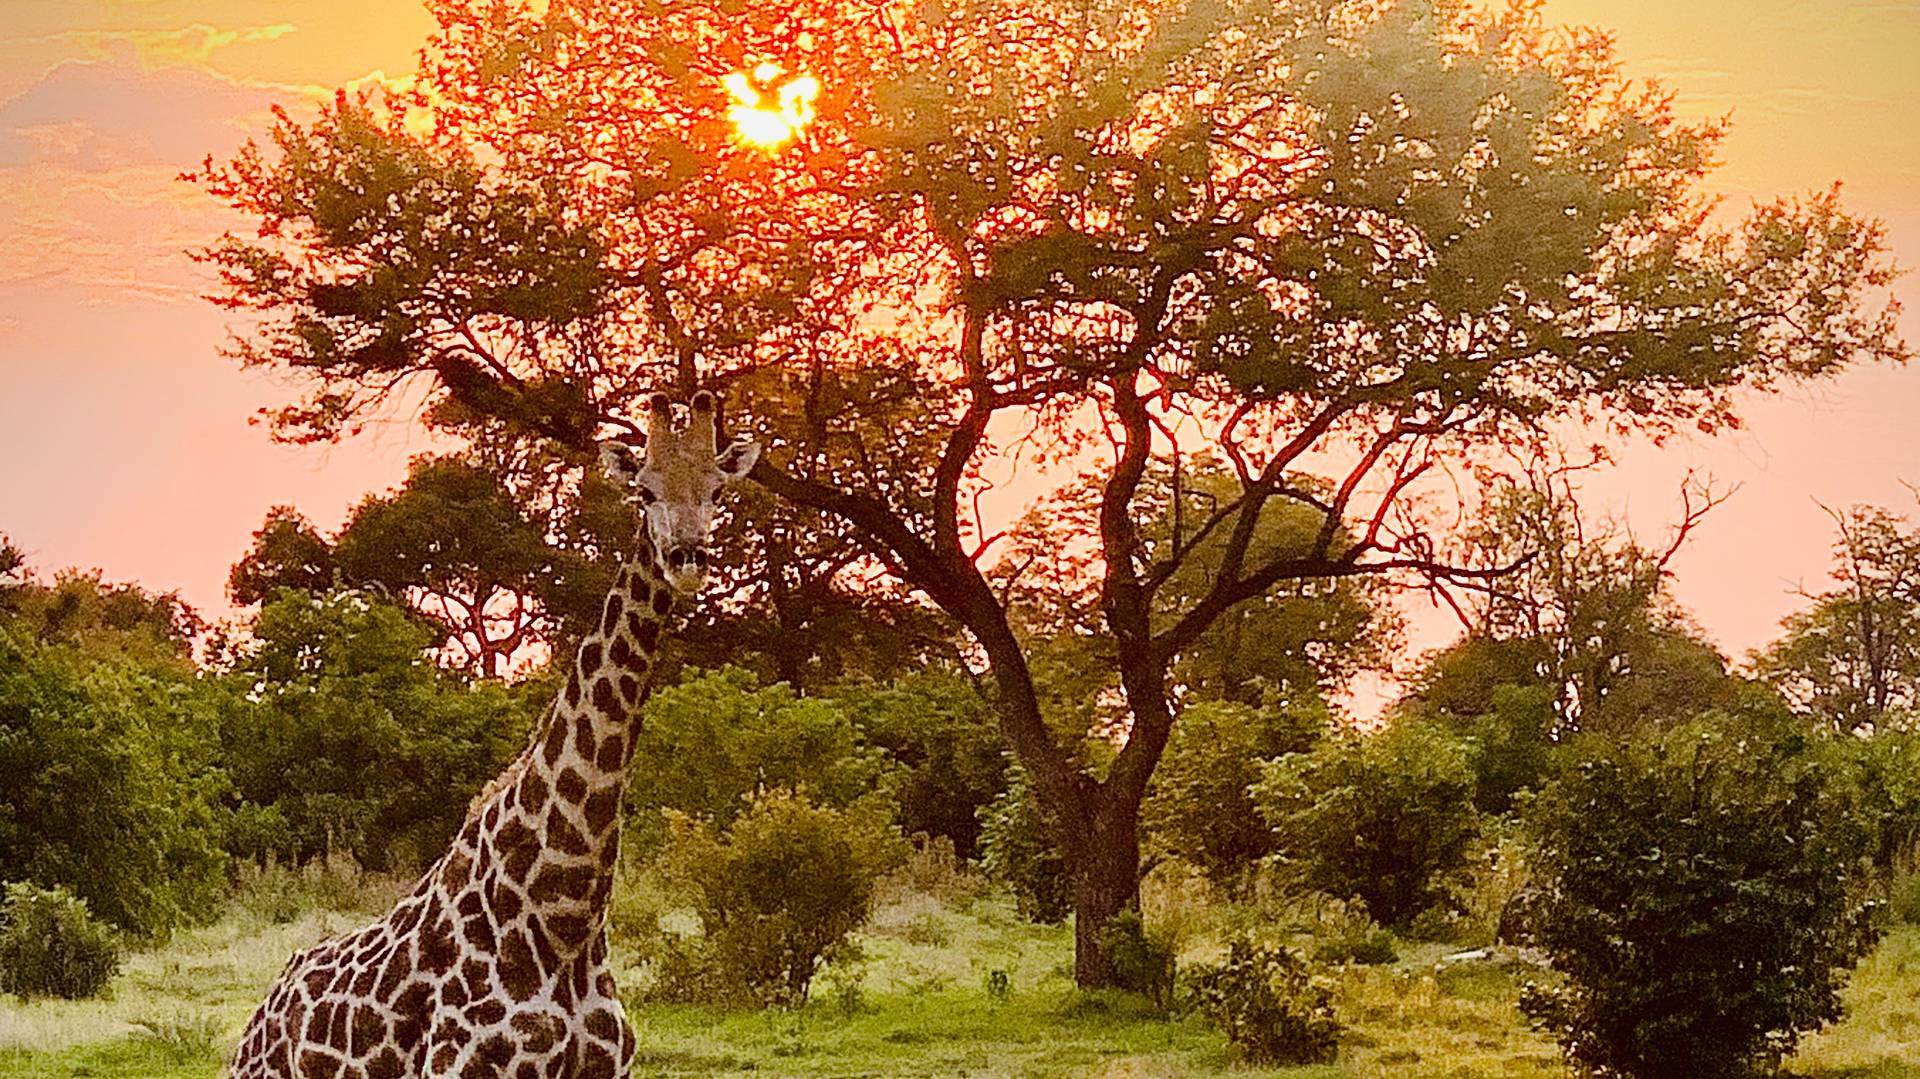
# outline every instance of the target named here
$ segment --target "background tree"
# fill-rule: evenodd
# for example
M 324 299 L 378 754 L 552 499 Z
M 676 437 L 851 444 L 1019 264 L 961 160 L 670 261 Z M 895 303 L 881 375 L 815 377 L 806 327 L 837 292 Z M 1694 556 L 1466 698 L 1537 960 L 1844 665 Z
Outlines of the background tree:
M 1785 619 L 1783 636 L 1756 658 L 1759 674 L 1822 724 L 1844 731 L 1870 731 L 1885 724 L 1891 717 L 1920 708 L 1920 530 L 1900 517 L 1867 506 L 1836 514 L 1834 588 L 1811 596 L 1812 606 Z
M 1697 190 L 1719 130 L 1677 121 L 1664 95 L 1626 81 L 1603 34 L 1549 34 L 1532 6 L 1490 16 L 1417 0 L 1389 5 L 962 0 L 909 14 L 821 0 L 779 6 L 441 0 L 417 98 L 382 109 L 342 99 L 311 125 L 289 123 L 206 178 L 212 191 L 260 222 L 265 239 L 227 238 L 209 254 L 227 281 L 227 303 L 262 314 L 242 359 L 301 374 L 308 393 L 273 414 L 286 438 L 339 437 L 421 382 L 433 419 L 553 441 L 578 462 L 596 425 L 666 379 L 733 386 L 771 450 L 754 477 L 952 617 L 991 669 L 1002 730 L 1054 818 L 1073 880 L 1080 982 L 1111 982 L 1100 927 L 1137 898 L 1140 805 L 1176 719 L 1172 667 L 1230 612 L 1283 583 L 1376 574 L 1461 578 L 1495 572 L 1442 563 L 1416 497 L 1433 466 L 1566 415 L 1595 415 L 1626 429 L 1713 428 L 1732 418 L 1735 392 L 1905 354 L 1883 294 L 1891 276 L 1879 226 L 1849 215 L 1832 194 L 1766 204 L 1730 230 L 1715 224 Z M 1018 617 L 982 566 L 994 532 L 971 512 L 987 460 L 1015 443 L 1086 484 L 1103 648 L 1119 668 L 1117 749 L 1104 765 L 1059 736 L 1045 711 Z M 802 144 L 772 155 L 731 138 L 721 77 L 765 59 L 821 76 L 820 115 Z M 1149 542 L 1144 480 L 1203 451 L 1232 469 L 1236 493 L 1165 545 Z M 1262 520 L 1290 503 L 1320 515 L 1306 548 L 1255 549 Z M 1216 574 L 1176 608 L 1158 599 L 1207 538 L 1220 537 Z M 409 134 L 406 108 L 432 111 L 428 135 Z

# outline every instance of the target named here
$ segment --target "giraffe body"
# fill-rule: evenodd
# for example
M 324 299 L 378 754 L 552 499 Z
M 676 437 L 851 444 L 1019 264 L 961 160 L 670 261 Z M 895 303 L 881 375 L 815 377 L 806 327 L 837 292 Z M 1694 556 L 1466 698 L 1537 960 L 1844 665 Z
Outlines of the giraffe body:
M 631 485 L 648 511 L 637 557 L 621 568 L 595 629 L 581 642 L 564 689 L 547 711 L 527 748 L 477 801 L 451 846 L 386 917 L 348 936 L 326 941 L 293 957 L 250 1022 L 229 1066 L 229 1079 L 614 1079 L 627 1076 L 635 1042 L 607 964 L 606 911 L 617 856 L 620 808 L 641 705 L 677 594 L 697 589 L 710 513 L 662 504 L 658 472 L 680 452 L 686 469 L 696 459 L 719 480 L 695 484 L 710 508 L 713 491 L 750 468 L 757 450 L 740 442 L 715 455 L 711 396 L 699 395 L 688 433 L 673 432 L 664 398 L 656 398 L 646 463 L 623 446 L 603 459 L 616 479 Z M 682 557 L 659 554 L 677 544 Z

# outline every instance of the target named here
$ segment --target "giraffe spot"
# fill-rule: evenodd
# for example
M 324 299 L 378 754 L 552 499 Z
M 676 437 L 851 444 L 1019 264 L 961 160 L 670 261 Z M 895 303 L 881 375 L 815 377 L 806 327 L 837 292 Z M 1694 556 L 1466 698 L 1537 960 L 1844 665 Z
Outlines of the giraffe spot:
M 451 1007 L 458 1007 L 464 1005 L 469 999 L 464 982 L 457 978 L 451 978 L 442 984 L 439 995 L 442 1004 Z
M 619 668 L 624 669 L 629 667 L 634 657 L 634 651 L 623 636 L 615 639 L 610 649 L 610 657 L 614 665 Z
M 565 866 L 548 864 L 539 871 L 528 891 L 529 898 L 537 903 L 550 902 L 564 898 L 583 898 L 591 883 L 591 871 L 586 866 Z
M 549 719 L 550 726 L 543 737 L 542 746 L 542 758 L 549 767 L 555 765 L 565 750 L 567 727 L 563 719 L 557 713 Z
M 517 1067 L 514 1073 L 514 1079 L 544 1079 L 540 1067 L 532 1061 L 522 1061 Z
M 612 823 L 617 814 L 620 791 L 616 788 L 605 788 L 596 792 L 585 801 L 584 814 L 590 832 L 596 835 L 606 830 Z
M 498 803 L 488 805 L 484 815 L 484 829 L 490 832 L 494 830 L 498 824 L 500 809 Z
M 591 699 L 592 707 L 599 713 L 613 718 L 616 722 L 624 719 L 624 711 L 617 698 L 613 682 L 611 678 L 598 680 L 593 687 Z M 582 754 L 592 759 L 592 743 L 582 743 Z
M 581 855 L 587 853 L 589 848 L 586 839 L 565 817 L 557 804 L 550 809 L 546 819 L 547 847 L 571 855 Z
M 317 968 L 307 972 L 302 979 L 309 995 L 317 996 L 325 991 L 332 976 L 331 972 L 322 968 Z
M 627 629 L 630 634 L 638 637 L 642 621 L 639 614 L 633 610 L 627 613 Z
M 451 881 L 463 881 L 469 877 L 472 867 L 472 858 L 463 850 L 456 849 L 449 852 L 443 866 L 442 880 Z
M 638 703 L 639 691 L 639 680 L 631 674 L 623 674 L 619 680 L 619 690 L 623 699 L 629 707 Z
M 524 933 L 516 930 L 507 935 L 500 946 L 499 973 L 502 986 L 514 1001 L 524 1001 L 532 997 L 539 987 L 541 974 L 530 946 Z
M 610 971 L 602 969 L 596 979 L 595 989 L 601 996 L 611 999 L 618 999 L 617 987 Z
M 575 1073 L 578 1079 L 617 1079 L 617 1063 L 608 1049 L 597 1044 L 585 1047 L 580 1066 Z
M 337 1002 L 334 1008 L 332 1019 L 329 1025 L 327 1042 L 330 1046 L 345 1051 L 349 1044 L 351 1014 L 349 1006 L 344 1002 Z
M 459 959 L 451 921 L 442 915 L 439 920 L 432 924 L 421 937 L 420 964 L 422 969 L 433 974 L 446 974 Z
M 300 1055 L 300 1079 L 334 1079 L 339 1076 L 343 1066 L 340 1060 L 324 1053 L 314 1050 L 307 1050 Z
M 496 880 L 491 898 L 493 907 L 498 917 L 503 923 L 508 922 L 517 917 L 523 905 L 523 901 L 518 891 L 505 881 Z
M 486 961 L 478 958 L 468 958 L 462 965 L 462 973 L 470 999 L 477 999 L 487 995 L 490 989 L 490 967 Z
M 669 589 L 663 586 L 654 593 L 652 605 L 656 615 L 663 617 L 670 613 L 672 605 L 672 595 Z
M 504 1035 L 496 1033 L 484 1040 L 476 1047 L 474 1060 L 470 1063 L 483 1063 L 490 1068 L 486 1074 L 495 1075 L 502 1074 L 505 1067 L 512 1062 L 514 1055 L 513 1045 Z
M 619 1031 L 618 1023 L 610 1009 L 598 1009 L 589 1013 L 583 1023 L 587 1032 L 602 1041 L 617 1042 Z
M 468 919 L 464 924 L 464 936 L 470 947 L 484 953 L 492 953 L 496 945 L 496 935 L 493 923 L 489 918 L 482 916 Z
M 369 964 L 361 968 L 353 983 L 352 992 L 355 997 L 365 998 L 372 993 L 381 973 L 381 967 Z
M 417 980 L 410 983 L 391 1004 L 394 1014 L 393 1028 L 394 1040 L 403 1050 L 416 1045 L 427 1028 L 432 998 L 432 988 L 429 983 Z
M 588 929 L 587 918 L 575 915 L 552 915 L 545 920 L 545 932 L 535 939 L 537 943 L 550 947 L 546 938 L 551 937 L 555 942 L 570 948 L 577 947 L 586 937 Z M 557 952 L 553 958 L 557 960 Z
M 403 1079 L 405 1072 L 405 1062 L 393 1048 L 389 1047 L 383 1049 L 366 1063 L 366 1079 Z
M 650 622 L 643 625 L 636 635 L 638 642 L 643 650 L 650 654 L 658 649 L 660 628 L 658 623 Z M 656 609 L 662 605 L 656 602 Z
M 545 1054 L 559 1042 L 562 1024 L 558 1017 L 551 1014 L 522 1012 L 514 1015 L 510 1024 L 514 1031 L 520 1035 L 521 1049 L 530 1054 Z
M 494 838 L 494 845 L 510 864 L 516 855 L 529 850 L 537 852 L 540 842 L 537 833 L 517 815 L 499 829 Z M 480 898 L 474 893 L 474 900 L 477 904 Z M 463 908 L 464 913 L 474 913 Z
M 421 904 L 416 900 L 408 900 L 397 907 L 392 918 L 392 924 L 396 933 L 402 937 L 409 933 L 419 921 Z M 405 947 L 405 941 L 401 940 L 401 947 Z
M 582 646 L 579 655 L 579 672 L 583 678 L 591 678 L 598 670 L 602 663 L 602 646 L 598 641 L 592 641 Z
M 548 787 L 543 777 L 536 773 L 529 771 L 523 778 L 521 783 L 522 799 L 527 809 L 535 813 L 539 812 L 545 804 L 548 796 Z
M 485 908 L 482 897 L 477 889 L 469 888 L 461 894 L 455 905 L 456 911 L 464 917 L 472 917 L 481 914 Z M 517 819 L 514 824 L 519 827 Z
M 372 1007 L 361 1005 L 354 1009 L 351 1023 L 350 1042 L 350 1054 L 357 1058 L 364 1058 L 371 1055 L 376 1047 L 384 1041 L 388 1032 L 386 1020 Z
M 556 782 L 556 792 L 565 802 L 576 803 L 586 794 L 586 784 L 584 779 L 573 767 L 567 767 L 561 774 Z
M 624 742 L 620 734 L 611 734 L 600 746 L 596 763 L 602 771 L 610 773 L 619 771 L 623 764 Z
M 435 1029 L 433 1036 L 434 1040 L 456 1048 L 463 1046 L 471 1040 L 471 1032 L 452 1016 L 445 1016 Z
M 577 671 L 570 674 L 565 693 L 567 704 L 571 707 L 578 707 L 581 698 L 580 679 Z
M 560 978 L 553 987 L 553 998 L 557 1005 L 563 1009 L 571 1009 L 573 1002 L 573 996 L 568 979 Z
M 610 593 L 606 600 L 602 622 L 602 635 L 607 636 L 613 636 L 616 632 L 623 612 L 624 604 L 620 595 L 616 593 Z
M 458 1057 L 458 1048 L 450 1044 L 443 1044 L 433 1051 L 432 1061 L 433 1069 L 436 1074 L 448 1074 Z
M 332 980 L 328 988 L 329 992 L 337 994 L 346 992 L 354 975 L 354 971 L 351 967 L 340 966 L 335 968 Z
M 383 1001 L 392 1001 L 407 977 L 411 973 L 412 959 L 410 944 L 403 940 L 396 946 L 394 951 L 388 958 L 374 993 L 376 999 Z
M 490 1026 L 499 1023 L 506 1017 L 507 1011 L 505 1004 L 498 1000 L 489 999 L 478 1002 L 466 1009 L 465 1016 L 470 1022 L 484 1026 Z
M 580 755 L 587 760 L 593 760 L 595 753 L 595 739 L 591 718 L 584 710 L 575 718 L 575 739 Z M 596 683 L 593 695 L 594 706 L 601 709 L 602 687 L 608 683 L 604 680 Z
M 331 1002 L 323 1001 L 316 1004 L 309 1014 L 305 1032 L 305 1039 L 310 1042 L 325 1044 L 334 1006 Z

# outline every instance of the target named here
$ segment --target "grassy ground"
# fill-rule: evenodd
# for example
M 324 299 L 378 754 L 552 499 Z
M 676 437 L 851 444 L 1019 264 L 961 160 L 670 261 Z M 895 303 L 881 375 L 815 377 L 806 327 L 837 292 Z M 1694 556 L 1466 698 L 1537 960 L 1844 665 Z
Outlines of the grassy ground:
M 683 1006 L 638 1006 L 632 1010 L 641 1045 L 635 1075 L 705 1077 L 1094 1077 L 1116 1079 L 1212 1075 L 1432 1079 L 1565 1077 L 1553 1046 L 1527 1031 L 1514 1005 L 1524 975 L 1493 962 L 1437 966 L 1443 946 L 1407 947 L 1392 966 L 1346 968 L 1339 976 L 1339 1013 L 1350 1028 L 1337 1065 L 1274 1071 L 1238 1065 L 1223 1040 L 1196 1020 L 1164 1020 L 1133 1000 L 1076 993 L 1070 979 L 1071 938 L 1067 929 L 1026 926 L 999 900 L 945 903 L 910 892 L 884 904 L 863 940 L 868 961 L 859 982 L 832 974 L 817 984 L 813 1003 L 798 1012 L 746 1012 Z M 108 999 L 90 1002 L 0 1002 L 0 1079 L 84 1076 L 100 1079 L 211 1079 L 262 990 L 293 950 L 325 934 L 350 928 L 389 896 L 383 888 L 321 898 L 342 911 L 312 912 L 312 896 L 281 896 L 275 909 L 241 908 L 214 926 L 182 934 L 165 947 L 132 958 Z M 1796 1074 L 1821 1079 L 1885 1079 L 1920 1076 L 1920 927 L 1896 930 L 1856 974 L 1848 993 L 1848 1021 L 1809 1039 L 1791 1067 Z M 1010 992 L 998 1000 L 985 987 L 991 971 L 1004 971 Z

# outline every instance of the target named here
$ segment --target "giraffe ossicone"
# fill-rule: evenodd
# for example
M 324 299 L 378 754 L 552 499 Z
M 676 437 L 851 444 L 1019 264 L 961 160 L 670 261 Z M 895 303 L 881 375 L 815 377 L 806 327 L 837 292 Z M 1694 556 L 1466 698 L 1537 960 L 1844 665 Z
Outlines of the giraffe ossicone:
M 407 897 L 376 923 L 295 955 L 269 990 L 228 1063 L 230 1079 L 619 1079 L 628 1075 L 635 1042 L 607 965 L 606 913 L 618 848 L 619 816 L 639 714 L 675 602 L 698 592 L 708 563 L 706 547 L 717 493 L 752 469 L 760 448 L 745 439 L 718 446 L 719 402 L 704 390 L 689 401 L 683 423 L 664 394 L 652 397 L 644 444 L 602 443 L 601 467 L 638 508 L 636 554 L 620 568 L 596 626 L 579 644 L 567 681 L 518 757 L 475 802 L 456 839 Z

